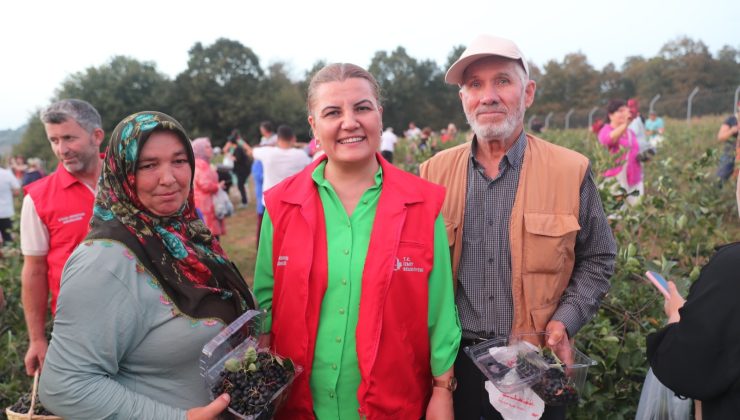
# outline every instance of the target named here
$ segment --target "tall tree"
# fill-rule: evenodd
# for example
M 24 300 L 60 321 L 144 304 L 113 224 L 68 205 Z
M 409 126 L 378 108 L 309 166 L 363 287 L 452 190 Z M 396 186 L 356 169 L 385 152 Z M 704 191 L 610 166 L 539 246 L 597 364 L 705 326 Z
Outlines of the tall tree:
M 259 64 L 259 59 L 253 51 L 237 41 L 221 38 L 211 45 L 204 47 L 199 41 L 189 51 L 188 68 L 176 77 L 170 101 L 173 105 L 175 115 L 180 119 L 193 137 L 202 135 L 212 137 L 213 142 L 219 145 L 233 128 L 246 126 L 253 120 L 258 112 L 256 97 L 264 73 Z
M 56 99 L 76 98 L 88 101 L 97 109 L 101 116 L 104 130 L 108 136 L 120 120 L 132 113 L 147 109 L 156 110 L 168 113 L 172 111 L 165 98 L 171 87 L 171 82 L 167 76 L 157 71 L 155 63 L 142 62 L 123 56 L 115 56 L 106 64 L 99 67 L 92 67 L 72 75 L 62 83 L 56 94 Z

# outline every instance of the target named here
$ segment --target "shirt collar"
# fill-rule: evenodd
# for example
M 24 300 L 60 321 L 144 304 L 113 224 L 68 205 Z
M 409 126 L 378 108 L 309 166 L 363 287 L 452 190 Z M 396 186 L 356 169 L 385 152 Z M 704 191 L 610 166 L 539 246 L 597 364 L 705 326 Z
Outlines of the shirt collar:
M 327 187 L 331 185 L 324 177 L 324 171 L 327 161 L 325 158 L 321 163 L 319 163 L 312 173 L 312 178 L 318 186 Z M 380 164 L 377 171 L 374 176 L 374 180 L 375 184 L 374 187 L 378 187 L 382 185 L 383 175 L 382 167 Z
M 527 142 L 525 133 L 523 130 L 515 142 L 506 153 L 504 157 L 508 164 L 517 169 L 522 164 Z M 478 149 L 478 143 L 477 136 L 473 137 L 471 149 L 471 161 L 476 167 L 480 165 L 475 157 Z
M 56 171 L 63 187 L 65 189 L 71 186 L 76 183 L 83 184 L 79 180 L 70 173 L 67 170 L 61 162 L 60 162 L 57 167 Z
M 67 171 L 63 164 L 60 161 L 56 170 L 59 174 L 59 178 L 63 187 L 65 189 L 76 183 L 80 183 L 80 184 L 89 188 L 93 191 L 95 190 L 95 185 L 91 186 L 86 185 L 73 175 Z M 105 154 L 100 152 L 99 156 L 102 161 L 105 157 Z

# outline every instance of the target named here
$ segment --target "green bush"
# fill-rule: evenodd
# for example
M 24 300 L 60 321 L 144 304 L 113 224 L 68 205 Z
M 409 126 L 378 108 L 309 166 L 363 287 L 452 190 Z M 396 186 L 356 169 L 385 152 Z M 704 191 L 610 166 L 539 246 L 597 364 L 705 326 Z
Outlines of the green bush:
M 0 313 L 0 408 L 3 414 L 0 414 L 0 418 L 4 418 L 4 413 L 5 408 L 15 403 L 22 394 L 30 392 L 32 385 L 32 379 L 26 375 L 23 360 L 28 344 L 28 340 L 22 307 L 20 299 L 22 258 L 17 245 L 10 247 L 5 247 L 2 251 L 4 255 L 0 260 L 0 286 L 3 290 L 7 304 L 6 309 Z

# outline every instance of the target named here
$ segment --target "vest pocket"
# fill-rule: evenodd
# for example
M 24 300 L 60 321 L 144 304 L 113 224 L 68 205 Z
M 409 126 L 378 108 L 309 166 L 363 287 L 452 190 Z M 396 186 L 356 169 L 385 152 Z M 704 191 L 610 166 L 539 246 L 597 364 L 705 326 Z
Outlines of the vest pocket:
M 523 240 L 524 267 L 526 272 L 533 273 L 556 273 L 562 269 L 566 255 L 574 252 L 575 237 L 580 228 L 576 216 L 569 214 L 524 213 L 525 232 Z
M 556 302 L 545 305 L 545 306 L 534 309 L 533 308 L 530 312 L 532 323 L 534 327 L 534 332 L 544 332 L 548 322 L 550 321 L 558 306 L 559 302 Z

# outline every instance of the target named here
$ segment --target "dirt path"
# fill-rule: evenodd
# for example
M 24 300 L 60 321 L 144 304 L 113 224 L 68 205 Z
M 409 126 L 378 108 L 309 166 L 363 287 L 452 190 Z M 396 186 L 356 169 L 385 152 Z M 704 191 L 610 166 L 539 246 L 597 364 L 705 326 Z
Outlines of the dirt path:
M 221 236 L 221 242 L 222 246 L 231 260 L 235 263 L 242 274 L 249 284 L 252 284 L 256 254 L 256 222 L 257 218 L 254 203 L 254 197 L 252 184 L 250 179 L 249 185 L 250 193 L 249 197 L 250 201 L 247 207 L 241 209 L 237 208 L 235 214 L 226 220 L 226 234 Z M 232 202 L 239 203 L 238 192 L 234 186 L 231 192 Z

